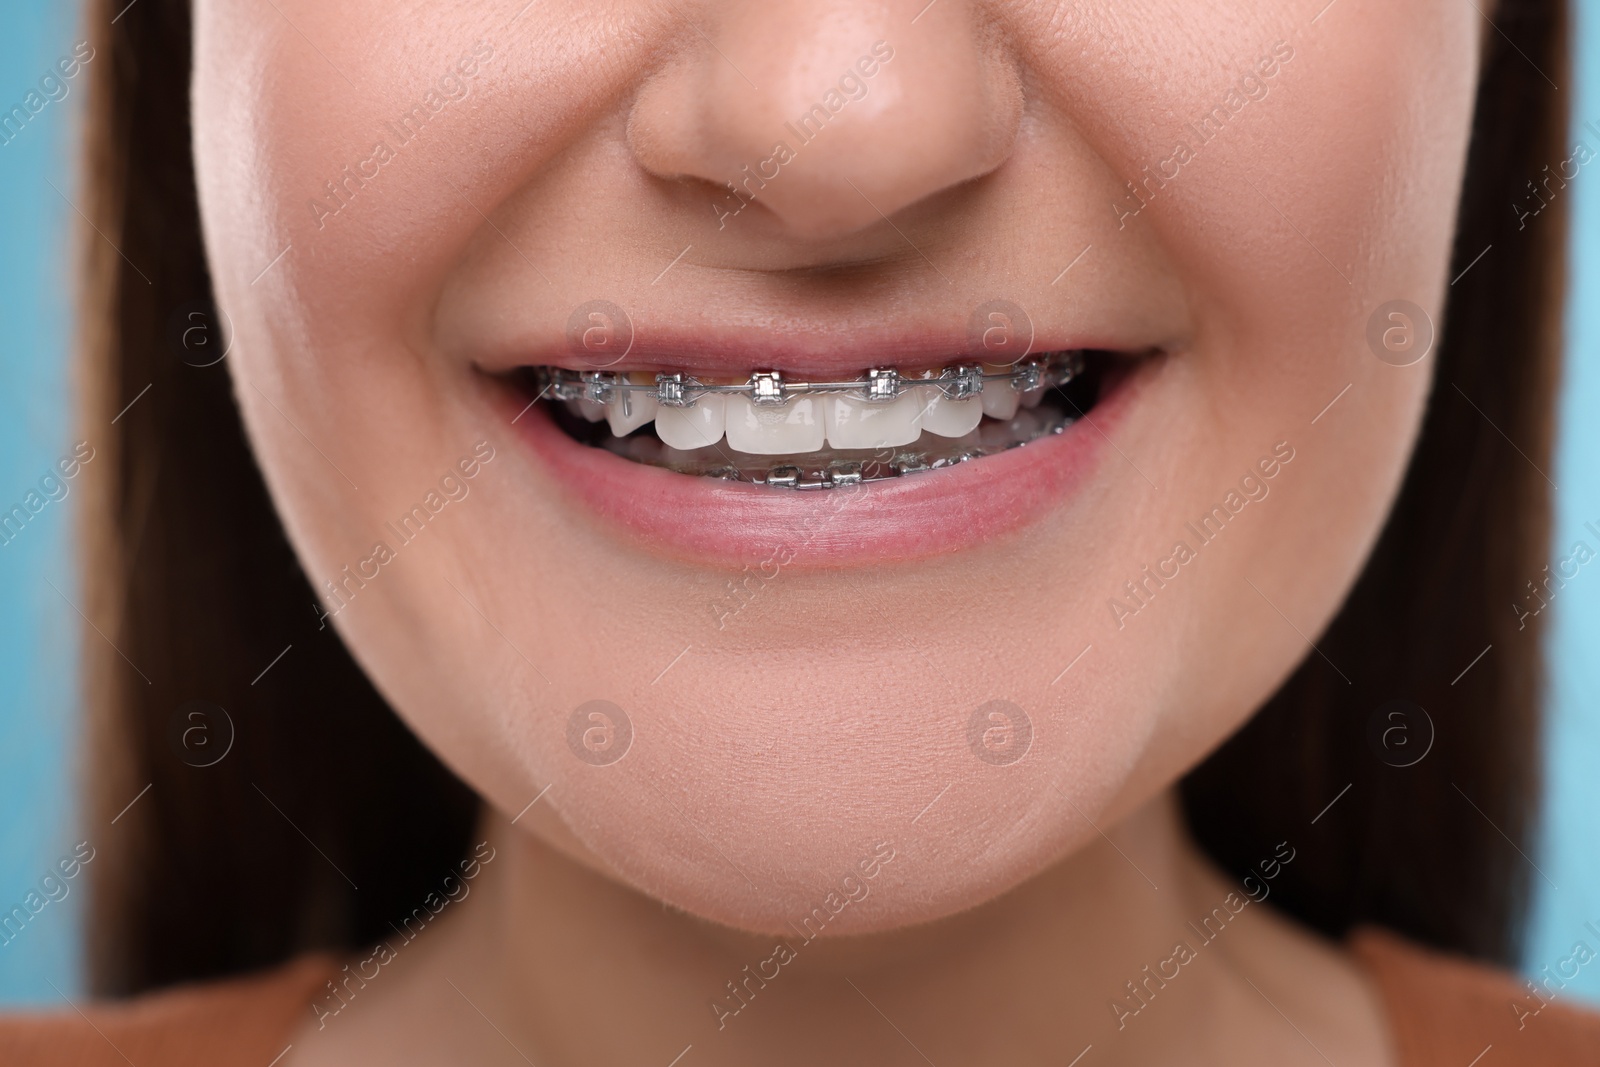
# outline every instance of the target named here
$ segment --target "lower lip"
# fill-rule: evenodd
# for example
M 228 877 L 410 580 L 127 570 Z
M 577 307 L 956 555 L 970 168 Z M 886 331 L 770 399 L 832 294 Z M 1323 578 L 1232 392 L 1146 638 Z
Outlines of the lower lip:
M 630 543 L 692 560 L 739 564 L 777 561 L 785 565 L 844 565 L 921 559 L 980 546 L 1032 524 L 1072 498 L 1100 464 L 1108 431 L 1120 422 L 1151 361 L 1142 360 L 1122 373 L 1108 374 L 1092 413 L 1061 432 L 1002 453 L 935 470 L 838 489 L 818 490 L 776 489 L 681 474 L 626 459 L 576 441 L 559 429 L 542 405 L 529 407 L 525 396 L 496 379 L 486 377 L 493 403 L 532 452 L 541 472 Z

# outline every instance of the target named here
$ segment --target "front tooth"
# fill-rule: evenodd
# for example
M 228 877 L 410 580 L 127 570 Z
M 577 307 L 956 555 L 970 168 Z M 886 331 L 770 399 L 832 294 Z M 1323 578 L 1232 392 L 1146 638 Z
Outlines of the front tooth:
M 1014 417 L 1018 410 L 1021 398 L 1020 393 L 1006 380 L 985 381 L 981 396 L 981 405 L 983 414 L 1002 420 L 1008 420 Z
M 893 401 L 873 403 L 851 397 L 835 395 L 823 400 L 827 441 L 832 448 L 841 449 L 896 447 L 914 442 L 922 432 L 919 422 L 921 404 L 914 390 L 906 390 Z
M 602 421 L 606 418 L 606 409 L 604 405 L 583 399 L 565 401 L 566 408 L 574 414 L 580 416 L 589 422 L 594 423 Z
M 921 394 L 921 428 L 934 434 L 949 438 L 962 437 L 975 429 L 983 417 L 984 411 L 981 399 L 952 400 L 945 396 L 940 388 L 923 386 L 914 391 Z
M 724 394 L 707 393 L 700 396 L 690 407 L 660 406 L 656 414 L 656 433 L 665 444 L 674 448 L 687 450 L 715 445 L 723 436 L 726 424 L 727 398 Z
M 823 447 L 825 436 L 824 418 L 819 401 L 811 397 L 795 397 L 780 405 L 756 405 L 744 394 L 733 394 L 728 397 L 726 416 L 726 434 L 729 447 L 748 454 L 775 455 L 816 451 Z
M 606 418 L 614 436 L 623 437 L 656 418 L 659 405 L 655 399 L 637 391 L 618 391 L 606 408 Z

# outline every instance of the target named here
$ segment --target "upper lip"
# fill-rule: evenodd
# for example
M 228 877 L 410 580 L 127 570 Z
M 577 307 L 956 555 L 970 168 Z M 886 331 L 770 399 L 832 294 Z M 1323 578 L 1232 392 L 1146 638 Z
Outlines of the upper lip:
M 1164 347 L 1155 339 L 1085 337 L 1037 331 L 1031 345 L 999 360 L 968 339 L 964 331 L 911 331 L 882 328 L 800 334 L 752 328 L 687 331 L 653 326 L 633 329 L 631 343 L 589 353 L 562 338 L 513 338 L 486 344 L 468 356 L 481 371 L 498 374 L 529 366 L 554 366 L 580 371 L 593 370 L 656 372 L 681 371 L 709 377 L 742 377 L 755 370 L 776 371 L 799 379 L 853 377 L 872 367 L 933 368 L 971 362 L 1013 362 L 1023 355 L 1080 349 L 1140 354 Z

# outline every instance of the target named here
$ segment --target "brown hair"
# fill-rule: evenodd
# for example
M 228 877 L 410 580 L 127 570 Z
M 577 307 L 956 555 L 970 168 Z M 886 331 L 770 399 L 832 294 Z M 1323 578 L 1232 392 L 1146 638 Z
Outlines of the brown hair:
M 89 836 L 96 847 L 89 938 L 93 987 L 113 995 L 270 964 L 309 947 L 353 946 L 376 939 L 427 894 L 466 847 L 478 800 L 401 725 L 314 610 L 315 598 L 286 541 L 248 447 L 223 364 L 199 368 L 182 330 L 205 326 L 209 287 L 196 205 L 187 109 L 190 39 L 189 0 L 146 0 L 114 21 L 123 0 L 93 0 L 89 7 L 94 59 L 83 205 L 96 230 L 85 230 L 84 435 L 98 451 L 86 507 L 87 596 L 97 632 L 86 633 L 91 750 Z M 1183 782 L 1188 814 L 1199 841 L 1240 875 L 1284 840 L 1297 850 L 1272 896 L 1287 911 L 1335 935 L 1357 922 L 1381 922 L 1419 939 L 1505 962 L 1514 950 L 1528 880 L 1524 863 L 1500 835 L 1527 840 L 1536 796 L 1538 635 L 1517 631 L 1505 602 L 1543 564 L 1548 508 L 1546 485 L 1529 461 L 1546 464 L 1558 347 L 1551 323 L 1563 229 L 1556 217 L 1518 233 L 1510 204 L 1543 164 L 1560 158 L 1563 107 L 1538 70 L 1562 76 L 1566 17 L 1559 0 L 1507 0 L 1489 36 L 1456 254 L 1458 272 L 1489 243 L 1495 247 L 1451 288 L 1447 328 L 1436 351 L 1438 383 L 1400 500 L 1364 575 L 1319 647 L 1355 681 L 1350 686 L 1313 655 L 1251 724 Z M 1428 758 L 1404 770 L 1382 764 L 1364 739 L 1371 710 L 1389 696 L 1412 698 L 1431 713 L 1438 734 Z M 194 699 L 224 707 L 237 733 L 230 753 L 214 766 L 193 767 L 173 735 L 180 707 Z M 1489 642 L 1494 647 L 1458 685 L 1451 680 Z M 1349 782 L 1350 791 L 1313 825 L 1310 820 Z

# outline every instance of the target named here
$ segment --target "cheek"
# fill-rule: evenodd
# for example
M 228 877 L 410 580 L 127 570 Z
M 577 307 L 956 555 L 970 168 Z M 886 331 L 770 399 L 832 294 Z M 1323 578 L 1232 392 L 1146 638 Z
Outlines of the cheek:
M 425 356 L 422 319 L 443 274 L 484 220 L 443 176 L 470 187 L 474 166 L 494 157 L 462 147 L 485 120 L 471 111 L 492 95 L 490 79 L 507 77 L 505 5 L 473 0 L 428 14 L 390 36 L 383 32 L 388 9 L 369 0 L 331 4 L 286 0 L 276 6 L 221 1 L 197 4 L 193 99 L 198 190 L 213 286 L 244 341 L 227 364 L 274 500 L 316 586 L 371 550 L 374 538 L 390 539 L 384 529 L 444 476 L 482 435 L 449 414 L 439 365 Z M 463 97 L 451 101 L 437 87 L 476 46 L 492 50 Z
M 1171 56 L 1187 53 L 1161 34 L 1125 36 L 1114 54 L 1083 45 L 1106 60 L 1057 85 L 1095 149 L 1138 189 L 1106 207 L 1106 244 L 1154 234 L 1185 281 L 1196 327 L 1191 348 L 1150 385 L 1146 410 L 1116 437 L 1124 477 L 1139 487 L 1145 502 L 1076 532 L 1099 549 L 1062 576 L 1058 596 L 1087 579 L 1100 595 L 1078 631 L 1118 682 L 1083 699 L 1108 699 L 1126 715 L 1159 724 L 1124 790 L 1123 803 L 1168 781 L 1243 721 L 1305 655 L 1352 583 L 1397 489 L 1429 389 L 1432 359 L 1401 369 L 1377 359 L 1367 340 L 1368 321 L 1380 305 L 1403 298 L 1426 309 L 1437 337 L 1477 72 L 1478 15 L 1440 3 L 1388 5 L 1361 1 L 1332 9 L 1315 27 L 1271 4 L 1188 13 L 1213 25 L 1188 39 L 1221 42 L 1189 69 L 1173 69 Z M 1175 580 L 1129 599 L 1126 587 L 1171 554 L 1175 542 L 1199 543 L 1191 528 L 1280 440 L 1297 450 L 1263 502 L 1249 503 Z M 1294 49 L 1257 101 L 1234 97 L 1228 121 L 1216 131 L 1197 125 L 1239 82 L 1239 72 L 1282 40 Z M 1414 42 L 1419 52 L 1371 48 L 1369 36 Z M 1182 144 L 1193 156 L 1180 167 L 1163 166 Z M 1115 602 L 1137 611 L 1117 625 Z M 1128 68 L 1171 75 L 1143 79 Z

